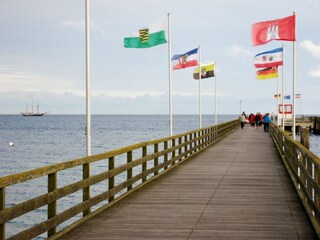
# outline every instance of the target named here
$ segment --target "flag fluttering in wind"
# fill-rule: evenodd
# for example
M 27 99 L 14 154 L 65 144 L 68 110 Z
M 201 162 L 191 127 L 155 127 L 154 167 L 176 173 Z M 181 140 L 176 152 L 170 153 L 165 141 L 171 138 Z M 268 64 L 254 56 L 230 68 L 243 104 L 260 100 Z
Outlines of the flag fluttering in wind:
M 207 78 L 214 77 L 214 64 L 209 64 L 211 65 L 201 66 L 201 79 Z M 193 74 L 193 78 L 196 80 L 200 79 L 199 78 L 199 67 L 198 67 L 196 68 L 195 69 L 195 70 Z
M 172 60 L 173 70 L 176 70 L 194 66 L 198 66 L 198 48 L 197 48 L 183 54 L 178 54 L 174 55 L 171 59 Z
M 255 46 L 265 44 L 273 40 L 296 41 L 296 36 L 295 27 L 296 19 L 295 15 L 290 16 L 284 18 L 261 22 L 256 23 L 252 25 L 252 44 Z
M 283 49 L 282 47 L 280 48 L 276 48 L 276 49 L 260 53 L 254 56 L 254 64 L 256 68 L 263 68 L 270 67 L 279 66 L 283 65 Z
M 301 94 L 295 94 L 295 98 L 301 98 Z
M 267 68 L 260 70 L 256 72 L 256 78 L 259 80 L 263 80 L 267 79 L 274 78 L 278 77 L 278 68 L 276 67 L 271 67 Z
M 286 99 L 290 100 L 291 98 L 291 96 L 290 95 L 286 95 L 285 97 L 284 95 L 284 99 Z
M 276 94 L 275 93 L 274 98 L 276 98 L 276 99 L 281 97 L 281 94 Z
M 156 46 L 162 44 L 167 43 L 166 37 L 165 34 L 166 22 L 167 24 L 166 19 L 164 19 L 160 21 L 149 26 L 141 28 L 130 36 L 124 38 L 124 47 L 129 48 L 148 48 Z

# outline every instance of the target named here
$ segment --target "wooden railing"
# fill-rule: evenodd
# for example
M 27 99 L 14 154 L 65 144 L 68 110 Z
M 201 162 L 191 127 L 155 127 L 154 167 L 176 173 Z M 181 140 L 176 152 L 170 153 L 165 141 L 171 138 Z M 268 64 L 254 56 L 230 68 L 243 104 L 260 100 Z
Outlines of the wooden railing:
M 318 157 L 301 144 L 293 139 L 289 134 L 274 124 L 271 124 L 270 129 L 271 136 L 272 136 L 282 159 L 293 182 L 299 196 L 319 238 L 320 238 L 320 190 L 320 158 Z
M 80 224 L 116 203 L 132 192 L 154 179 L 162 175 L 176 166 L 217 141 L 240 126 L 239 120 L 234 120 L 229 122 L 161 139 L 140 143 L 112 151 L 40 168 L 33 170 L 0 178 L 0 239 L 31 239 L 46 233 L 49 239 L 57 239 Z M 10 204 L 10 207 L 6 207 L 6 191 L 8 187 L 18 184 L 30 181 L 37 181 L 42 177 L 46 177 L 47 192 L 40 196 L 24 200 L 17 204 Z M 6 226 L 11 221 L 27 213 L 32 212 L 42 207 L 47 207 L 45 213 L 46 219 L 28 228 L 10 235 L 6 234 Z M 59 200 L 79 191 L 82 193 L 82 198 L 79 203 L 72 206 L 59 212 Z M 58 187 L 60 183 L 64 183 L 71 175 L 58 175 L 63 171 L 72 169 L 77 167 L 81 167 L 82 175 L 80 180 L 66 186 Z M 106 170 L 94 175 L 90 166 L 98 162 L 104 164 Z M 92 197 L 91 187 L 97 184 L 104 184 L 105 190 Z M 71 224 L 65 223 L 79 214 L 83 214 Z M 25 194 L 25 193 L 13 193 L 15 194 Z M 67 225 L 62 227 L 63 223 Z M 24 192 L 28 192 L 27 188 Z

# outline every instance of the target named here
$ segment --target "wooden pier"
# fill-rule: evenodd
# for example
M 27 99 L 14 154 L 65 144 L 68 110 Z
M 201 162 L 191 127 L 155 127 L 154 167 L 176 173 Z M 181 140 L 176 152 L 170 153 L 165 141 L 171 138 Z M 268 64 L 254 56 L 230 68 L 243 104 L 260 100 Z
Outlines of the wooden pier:
M 274 143 L 269 134 L 260 129 L 254 129 L 248 126 L 243 129 L 239 129 L 235 132 L 216 144 L 184 162 L 174 169 L 139 189 L 105 211 L 97 215 L 60 239 L 157 239 L 317 239 L 316 235 L 306 212 L 291 181 Z

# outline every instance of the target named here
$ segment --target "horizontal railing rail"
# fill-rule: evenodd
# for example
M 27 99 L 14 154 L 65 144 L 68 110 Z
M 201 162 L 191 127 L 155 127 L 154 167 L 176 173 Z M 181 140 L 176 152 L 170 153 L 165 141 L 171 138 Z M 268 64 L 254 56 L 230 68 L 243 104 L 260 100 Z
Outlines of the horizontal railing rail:
M 304 146 L 295 140 L 286 132 L 274 124 L 271 124 L 270 129 L 271 136 L 272 136 L 282 159 L 286 167 L 291 179 L 294 184 L 299 196 L 319 238 L 320 238 L 320 168 L 320 158 L 318 157 Z
M 0 239 L 31 239 L 46 233 L 49 239 L 57 239 L 83 222 L 99 213 L 125 197 L 132 192 L 154 179 L 162 175 L 190 157 L 221 139 L 235 129 L 239 127 L 239 120 L 232 121 L 201 129 L 187 132 L 170 137 L 140 143 L 108 152 L 81 158 L 36 169 L 17 174 L 7 176 L 0 178 Z M 37 180 L 42 177 L 46 177 L 47 191 L 43 194 L 6 207 L 6 190 L 10 187 L 22 183 Z M 46 207 L 45 215 L 47 219 L 19 232 L 6 236 L 6 226 L 8 222 L 26 214 L 34 211 L 42 207 Z M 59 177 L 58 174 L 64 171 L 76 168 L 77 167 L 82 167 L 82 180 L 77 181 L 62 187 L 58 187 L 58 180 L 64 182 L 65 175 Z M 82 190 L 82 198 L 80 203 L 58 212 L 59 200 L 77 192 Z M 89 165 L 99 162 L 106 164 L 107 170 L 96 174 L 92 174 L 92 170 Z M 105 184 L 107 189 L 93 196 L 90 188 L 96 184 L 100 184 L 104 181 L 108 181 Z M 60 225 L 82 213 L 82 216 L 72 223 L 62 227 Z M 116 158 L 125 155 L 120 165 L 118 163 Z M 116 181 L 116 178 L 124 174 L 126 177 Z M 105 202 L 102 206 L 97 205 Z M 60 231 L 56 227 L 61 227 Z M 91 208 L 98 207 L 94 210 Z

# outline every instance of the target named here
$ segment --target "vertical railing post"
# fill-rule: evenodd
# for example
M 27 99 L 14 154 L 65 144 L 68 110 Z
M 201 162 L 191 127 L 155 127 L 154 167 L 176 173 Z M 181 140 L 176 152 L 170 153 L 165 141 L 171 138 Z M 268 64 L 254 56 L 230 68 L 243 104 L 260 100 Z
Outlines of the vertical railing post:
M 184 145 L 185 143 L 184 149 L 185 154 L 188 150 L 188 144 L 186 144 L 188 141 L 188 135 L 185 135 L 184 138 Z M 186 153 L 184 158 L 187 158 L 188 154 L 187 155 Z
M 167 150 L 168 148 L 168 141 L 165 141 L 164 144 L 164 150 Z M 168 153 L 165 153 L 164 156 L 164 162 L 168 161 Z M 165 171 L 167 169 L 167 165 L 165 165 L 164 167 Z
M 315 166 L 314 171 L 314 175 L 315 183 L 318 187 L 320 184 L 320 171 L 318 167 L 318 166 L 319 165 Z M 317 208 L 318 210 L 320 207 L 320 197 L 317 191 L 315 195 L 315 199 L 314 201 Z
M 108 171 L 110 171 L 114 169 L 115 165 L 114 157 L 110 157 L 109 159 L 108 157 Z M 110 190 L 114 188 L 114 176 L 113 176 L 108 179 L 108 188 L 109 192 L 111 192 Z M 108 201 L 109 203 L 113 201 L 114 199 L 114 194 L 108 198 Z
M 147 146 L 144 146 L 142 149 L 142 157 L 145 157 L 147 154 Z M 147 169 L 147 162 L 143 162 L 145 163 L 142 163 L 142 172 L 144 173 Z M 144 182 L 148 179 L 147 178 L 145 175 L 142 179 L 142 182 Z
M 5 187 L 1 188 L 0 189 L 0 211 L 5 210 Z M 3 240 L 5 239 L 5 223 L 1 223 L 3 224 L 0 224 L 0 239 Z
M 154 152 L 155 154 L 158 153 L 158 143 L 155 143 L 154 146 Z M 154 167 L 157 167 L 158 165 L 158 157 L 155 157 L 154 162 Z M 158 170 L 157 169 L 154 173 L 154 176 L 158 174 Z
M 132 179 L 133 173 L 133 169 L 131 168 L 130 167 L 127 171 L 127 179 L 128 181 Z M 132 151 L 128 151 L 130 152 L 127 152 L 127 163 L 133 162 L 132 161 Z M 132 189 L 132 184 L 127 187 L 127 191 L 128 191 Z
M 57 173 L 55 172 L 53 173 L 48 175 L 48 193 L 55 191 L 57 188 Z M 48 204 L 48 219 L 53 218 L 57 213 L 57 203 L 58 202 L 54 201 Z M 53 229 L 48 230 L 48 237 L 49 237 L 56 233 L 56 227 L 52 228 Z
M 300 151 L 298 154 L 295 146 L 292 146 L 292 149 L 295 156 L 294 156 L 298 161 L 298 163 L 301 163 L 301 155 Z M 297 167 L 297 172 L 299 180 L 301 180 L 303 182 L 302 178 L 301 177 L 301 170 L 299 164 L 295 167 Z M 297 181 L 298 185 L 298 189 L 302 188 L 301 187 L 299 181 Z
M 311 177 L 313 179 L 314 179 L 313 172 L 313 165 L 311 159 L 310 159 L 306 156 L 305 155 L 305 159 L 307 170 L 307 171 Z M 312 192 L 313 188 L 312 186 L 312 182 L 308 183 L 307 176 L 305 180 L 305 181 L 308 188 L 307 189 L 308 192 L 312 199 Z
M 214 138 L 215 130 L 216 126 L 212 126 L 214 127 L 211 127 L 210 138 L 210 143 L 213 143 L 214 142 Z
M 85 163 L 87 164 L 83 164 L 83 180 L 84 180 L 90 177 L 90 163 Z M 84 202 L 90 199 L 90 186 L 83 188 L 83 202 Z M 90 208 L 83 211 L 83 216 L 85 216 L 89 214 L 90 212 Z
M 192 151 L 193 153 L 197 151 L 197 141 L 194 141 L 193 144 L 194 150 Z M 193 136 L 193 140 L 197 138 L 197 132 L 194 132 Z
M 180 136 L 178 140 L 178 144 L 180 145 L 178 153 L 179 153 L 179 161 L 183 160 L 182 159 L 181 155 L 182 153 L 182 146 L 181 148 L 182 141 L 182 137 Z
M 206 145 L 209 145 L 210 143 L 210 128 L 207 128 L 205 134 L 207 135 L 206 138 Z
M 312 176 L 311 174 L 314 184 L 315 182 L 318 187 L 319 185 L 319 183 L 317 183 L 317 179 L 314 177 L 316 177 L 315 174 L 315 166 L 313 161 L 312 164 Z M 319 209 L 319 207 L 316 202 L 315 193 L 315 189 L 312 185 L 312 201 L 316 204 L 314 205 L 318 208 L 316 209 Z M 315 213 L 316 212 L 312 211 L 312 214 L 315 215 Z
M 189 145 L 188 143 L 189 150 L 191 150 L 193 148 L 193 144 L 192 141 L 193 137 L 191 136 L 193 136 L 191 132 L 189 135 Z M 188 155 L 190 155 L 188 156 L 192 155 L 193 151 L 190 151 L 190 152 Z
M 171 153 L 171 159 L 175 158 L 175 151 L 174 149 Z M 175 146 L 175 139 L 170 140 L 172 141 L 172 145 L 171 143 L 173 149 Z M 175 163 L 175 160 L 174 160 L 171 165 L 172 167 Z
M 206 130 L 202 130 L 202 138 L 203 148 L 207 147 L 206 146 Z
M 214 127 L 214 141 L 216 141 L 219 136 L 219 132 L 221 131 L 219 131 L 219 127 L 220 126 L 216 125 Z

